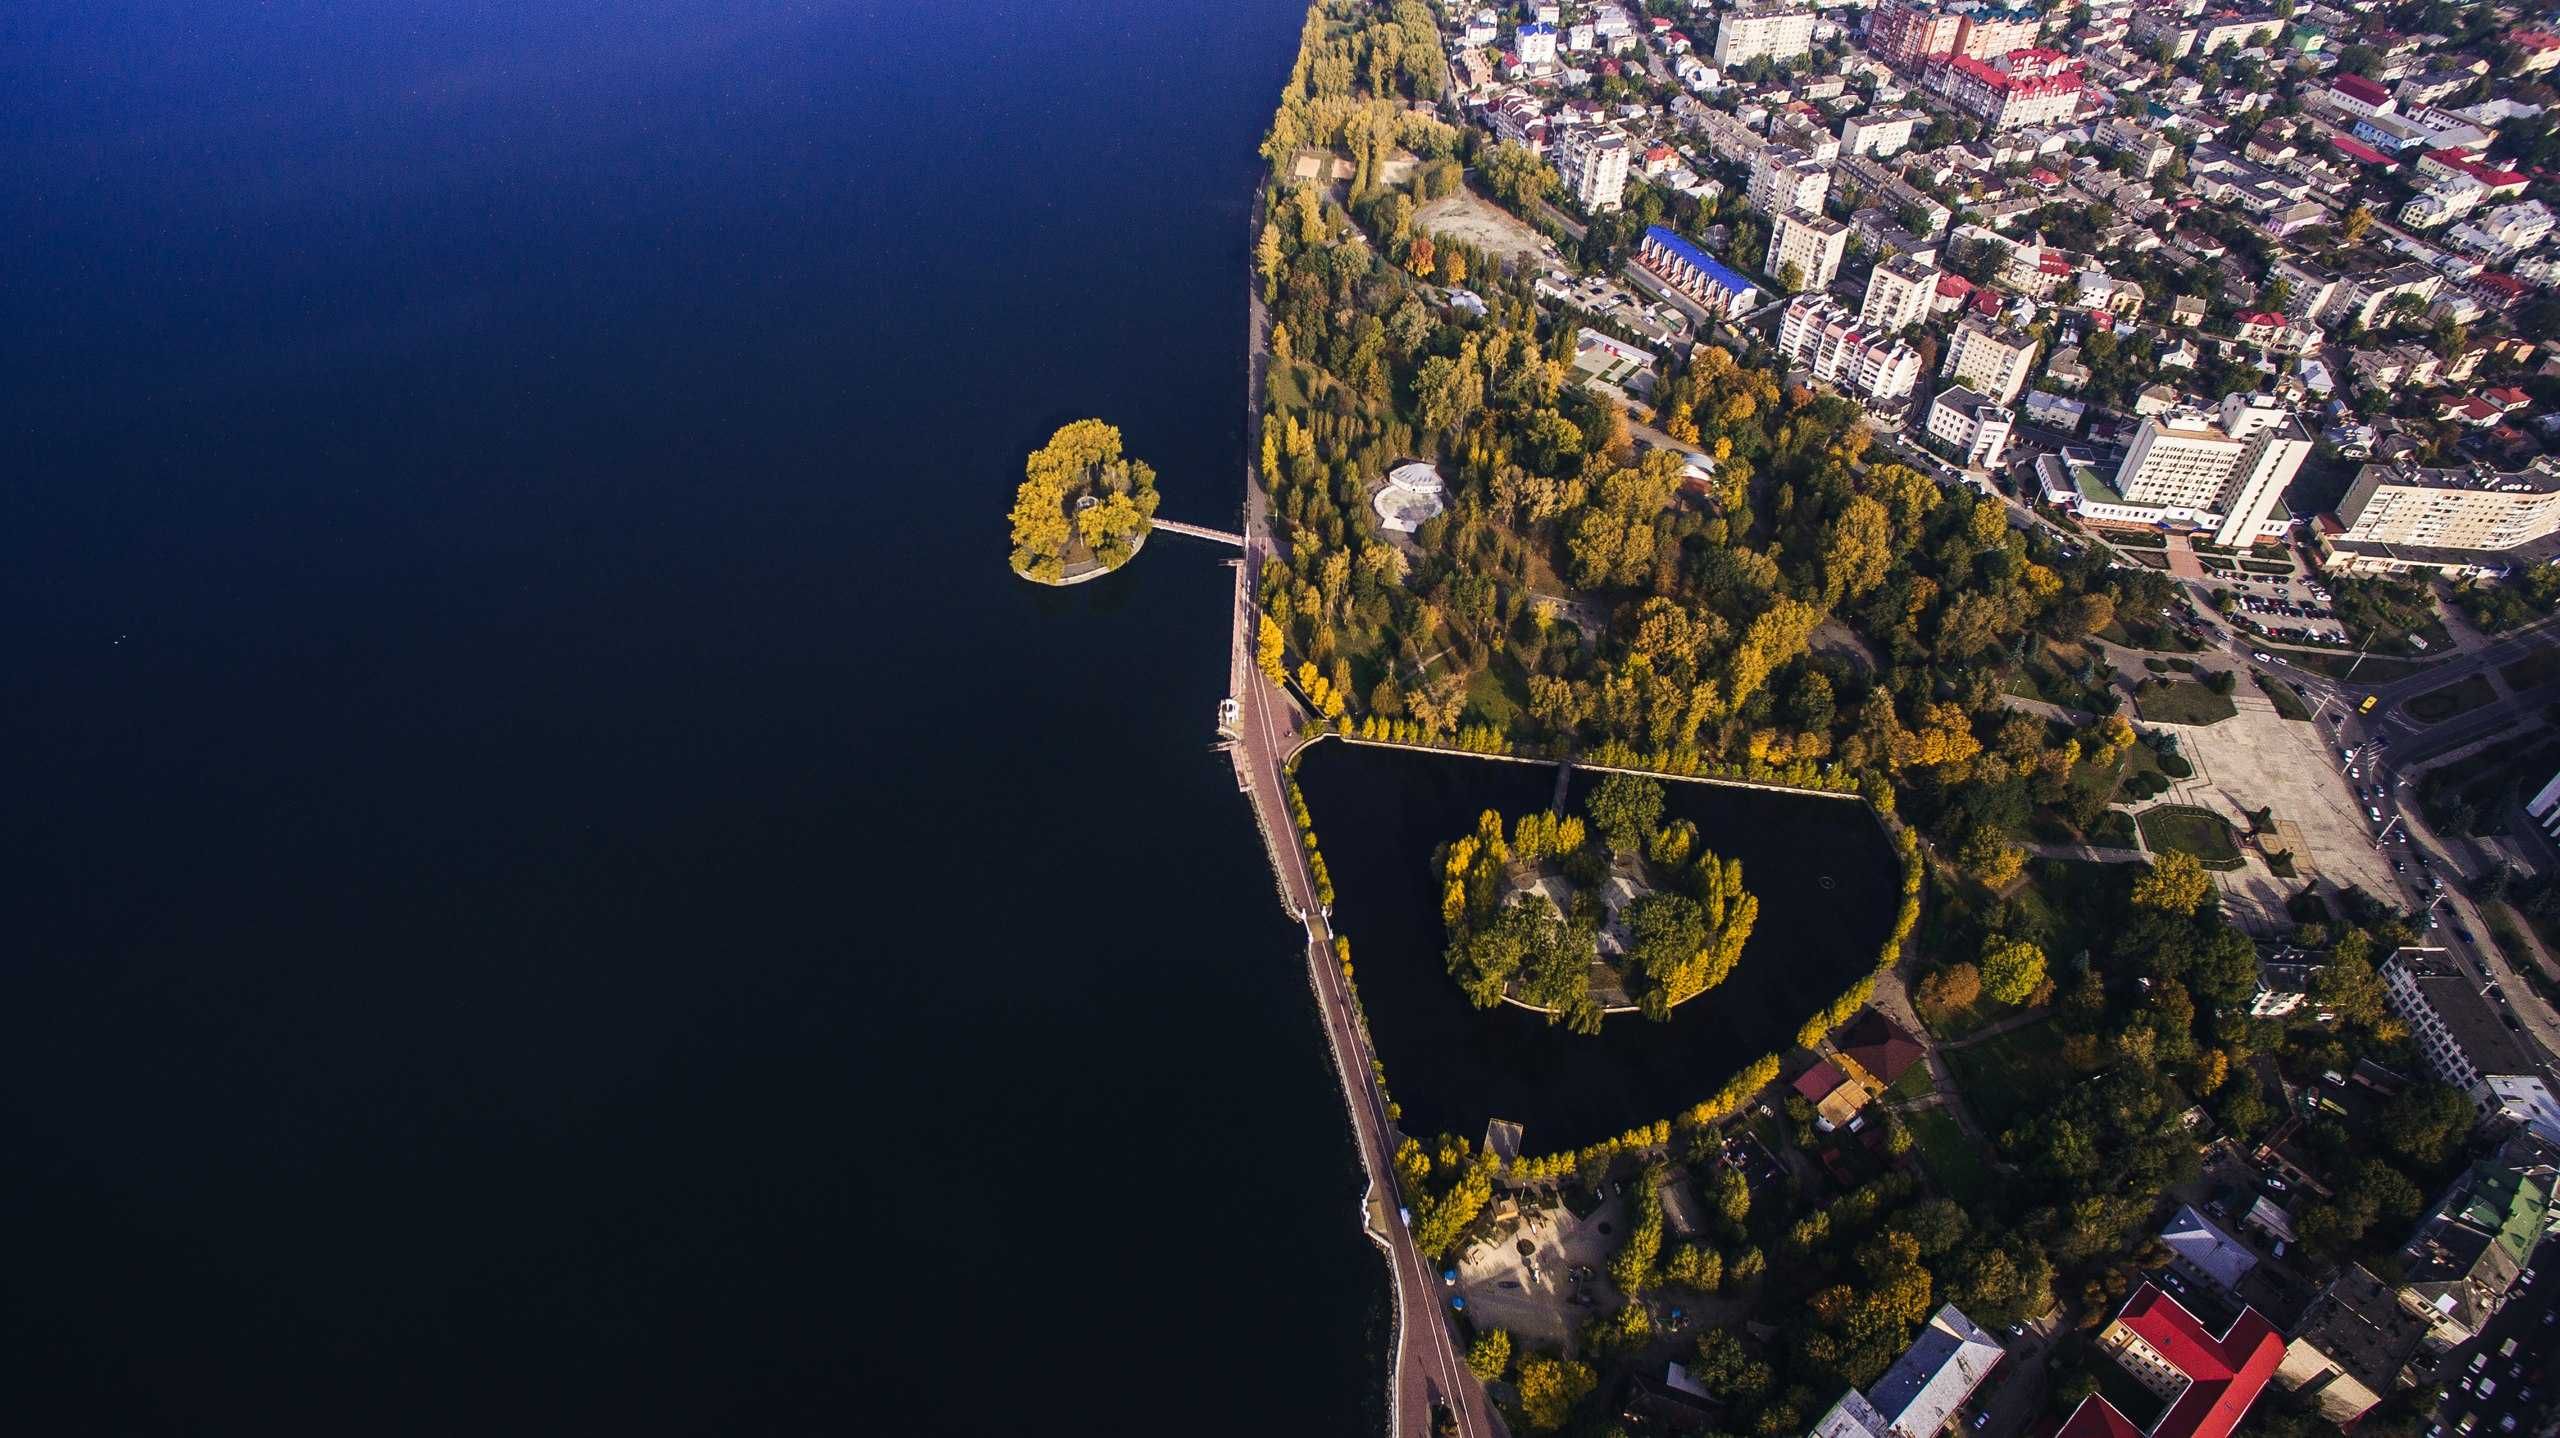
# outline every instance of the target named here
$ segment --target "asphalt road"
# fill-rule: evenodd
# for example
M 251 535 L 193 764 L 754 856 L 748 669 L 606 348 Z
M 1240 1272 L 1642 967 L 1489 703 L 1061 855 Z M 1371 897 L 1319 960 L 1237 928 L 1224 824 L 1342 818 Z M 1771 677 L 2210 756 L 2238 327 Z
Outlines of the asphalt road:
M 2438 1388 L 2443 1394 L 2436 1415 L 2443 1434 L 2455 1434 L 2466 1415 L 2476 1420 L 2470 1438 L 2494 1438 L 2503 1433 L 2532 1434 L 2541 1431 L 2554 1413 L 2549 1370 L 2551 1358 L 2560 1347 L 2560 1283 L 2560 1242 L 2545 1242 L 2531 1261 L 2537 1275 L 2535 1283 L 2515 1290 L 2479 1339 L 2452 1352 L 2440 1367 Z M 2517 1345 L 2514 1359 L 2499 1358 L 2498 1350 L 2511 1338 Z M 2480 1390 L 2482 1379 L 2494 1384 L 2494 1391 L 2483 1397 Z M 2471 1365 L 2485 1354 L 2485 1361 L 2475 1373 Z

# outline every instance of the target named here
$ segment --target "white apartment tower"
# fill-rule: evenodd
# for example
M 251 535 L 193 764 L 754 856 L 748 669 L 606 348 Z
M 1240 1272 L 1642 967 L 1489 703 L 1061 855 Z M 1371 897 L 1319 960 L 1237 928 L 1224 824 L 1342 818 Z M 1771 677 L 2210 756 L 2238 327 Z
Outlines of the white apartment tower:
M 2028 383 L 2037 351 L 2037 342 L 2027 334 L 1993 326 L 1969 316 L 1959 323 L 1947 346 L 1942 364 L 1942 374 L 1956 379 L 2004 406 L 2014 405 Z
M 1773 279 L 1782 276 L 1787 266 L 1795 266 L 1799 290 L 1818 294 L 1825 291 L 1839 272 L 1850 231 L 1848 225 L 1819 214 L 1779 212 L 1772 219 L 1765 269 Z
M 1753 158 L 1747 199 L 1753 208 L 1772 216 L 1790 213 L 1819 214 L 1827 198 L 1831 179 L 1831 169 L 1793 149 L 1773 144 L 1763 149 Z
M 1578 126 L 1568 131 L 1557 150 L 1556 165 L 1564 189 L 1587 214 L 1600 214 L 1622 208 L 1631 146 L 1625 133 L 1605 126 Z
M 1909 255 L 1896 255 L 1875 266 L 1870 275 L 1859 316 L 1862 325 L 1891 334 L 1926 319 L 1934 303 L 1939 270 Z
M 1713 57 L 1719 68 L 1730 68 L 1756 58 L 1783 60 L 1806 56 L 1811 52 L 1815 17 L 1813 10 L 1788 7 L 1727 10 L 1719 19 Z

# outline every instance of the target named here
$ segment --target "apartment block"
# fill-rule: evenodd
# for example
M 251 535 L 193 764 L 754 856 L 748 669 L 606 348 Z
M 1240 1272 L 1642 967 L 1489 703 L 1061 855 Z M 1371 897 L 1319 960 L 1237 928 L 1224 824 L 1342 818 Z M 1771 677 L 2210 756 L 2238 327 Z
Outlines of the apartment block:
M 1776 61 L 1805 57 L 1811 52 L 1815 15 L 1810 9 L 1767 8 L 1729 10 L 1719 19 L 1713 56 L 1719 68 L 1729 68 L 1761 57 Z
M 1860 322 L 1871 329 L 1891 334 L 1926 320 L 1934 304 L 1941 271 L 1910 256 L 1896 256 L 1872 267 L 1859 314 Z
M 1917 352 L 1900 340 L 1866 329 L 1839 303 L 1824 296 L 1809 294 L 1793 298 L 1782 315 L 1777 346 L 1790 362 L 1806 367 L 1818 378 L 1866 398 L 1885 403 L 1908 396 L 1918 382 L 1920 367 Z
M 2524 471 L 2504 472 L 2487 469 L 2433 469 L 2404 465 L 2363 465 L 2338 507 L 2336 518 L 2343 530 L 2336 539 L 2353 543 L 2480 551 L 2507 551 L 2560 531 L 2560 466 L 2545 458 Z
M 2031 377 L 2038 347 L 2032 337 L 2004 326 L 1996 327 L 1970 316 L 1960 322 L 1945 349 L 1941 372 L 2006 406 L 2014 404 Z
M 1817 213 L 1782 212 L 1773 216 L 1764 270 L 1774 278 L 1781 278 L 1791 264 L 1795 269 L 1798 289 L 1818 293 L 1827 289 L 1836 276 L 1845 257 L 1850 228 L 1845 224 Z
M 1556 149 L 1555 163 L 1565 192 L 1588 214 L 1598 214 L 1621 209 L 1632 147 L 1627 135 L 1611 127 L 1580 126 L 1566 132 Z

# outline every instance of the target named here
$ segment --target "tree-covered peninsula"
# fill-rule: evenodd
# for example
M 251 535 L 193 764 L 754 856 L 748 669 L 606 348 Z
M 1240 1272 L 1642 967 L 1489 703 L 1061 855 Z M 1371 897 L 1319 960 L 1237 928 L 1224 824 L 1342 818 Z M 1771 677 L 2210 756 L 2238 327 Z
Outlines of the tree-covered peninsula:
M 1158 501 L 1154 471 L 1146 462 L 1124 457 L 1120 430 L 1097 419 L 1084 419 L 1060 427 L 1042 448 L 1031 453 L 1010 516 L 1012 539 L 1011 564 L 1017 575 L 1057 585 L 1116 568 L 1135 554 L 1149 532 Z

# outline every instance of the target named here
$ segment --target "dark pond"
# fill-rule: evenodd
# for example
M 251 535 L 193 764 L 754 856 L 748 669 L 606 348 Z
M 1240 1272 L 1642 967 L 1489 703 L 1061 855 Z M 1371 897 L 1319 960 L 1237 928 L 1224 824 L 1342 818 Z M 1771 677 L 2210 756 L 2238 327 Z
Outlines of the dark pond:
M 1897 871 L 1889 845 L 1863 804 L 1690 782 L 1666 784 L 1666 812 L 1695 822 L 1707 847 L 1743 861 L 1745 886 L 1760 897 L 1761 915 L 1738 968 L 1725 983 L 1658 1024 L 1635 1015 L 1614 1016 L 1599 1036 L 1575 1035 L 1526 1010 L 1473 1008 L 1446 975 L 1431 849 L 1467 829 L 1487 806 L 1510 818 L 1551 801 L 1552 768 L 1325 743 L 1304 757 L 1298 774 L 1337 889 L 1337 929 L 1351 940 L 1357 982 L 1406 1132 L 1480 1135 L 1489 1117 L 1521 1122 L 1530 1151 L 1549 1152 L 1608 1137 L 1697 1102 L 1752 1059 L 1788 1046 L 1805 1017 L 1855 982 L 1873 961 L 1897 900 Z M 1578 805 L 1595 776 L 1576 773 L 1570 800 Z

